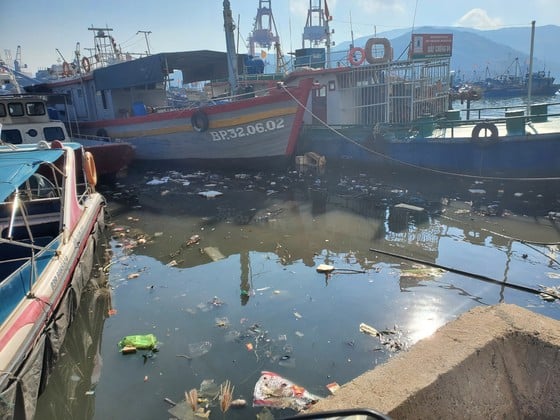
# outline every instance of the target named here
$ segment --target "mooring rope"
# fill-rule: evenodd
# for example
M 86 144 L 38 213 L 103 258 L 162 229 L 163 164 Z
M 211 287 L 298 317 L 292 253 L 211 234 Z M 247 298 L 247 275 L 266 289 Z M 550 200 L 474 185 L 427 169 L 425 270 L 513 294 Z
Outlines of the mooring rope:
M 540 290 L 527 286 L 517 284 L 495 279 L 487 276 L 465 271 L 450 267 L 434 263 L 420 259 L 397 254 L 372 248 L 370 248 L 370 251 L 413 262 L 441 269 L 467 277 L 469 277 L 491 283 L 539 295 L 546 295 L 556 299 L 560 298 L 557 294 L 544 290 Z
M 314 118 L 318 121 L 325 127 L 343 139 L 368 152 L 376 155 L 390 161 L 409 167 L 443 175 L 453 176 L 474 179 L 481 179 L 499 181 L 553 181 L 560 180 L 560 177 L 502 177 L 475 175 L 451 172 L 421 166 L 400 160 L 387 155 L 376 150 L 370 148 L 350 138 L 325 122 L 316 115 L 304 104 L 293 95 L 284 84 L 281 84 L 282 89 L 300 106 Z

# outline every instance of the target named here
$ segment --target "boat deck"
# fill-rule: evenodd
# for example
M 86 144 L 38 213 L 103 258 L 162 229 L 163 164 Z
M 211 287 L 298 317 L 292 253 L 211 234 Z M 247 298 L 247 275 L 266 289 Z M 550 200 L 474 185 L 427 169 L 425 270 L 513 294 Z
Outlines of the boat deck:
M 560 133 L 560 115 L 554 115 L 541 120 L 525 122 L 526 117 L 513 117 L 490 120 L 452 121 L 446 122 L 433 130 L 432 135 L 426 136 L 430 138 L 469 138 L 473 137 L 473 130 L 476 125 L 480 123 L 489 123 L 496 127 L 498 137 L 531 135 Z M 483 128 L 478 135 L 482 138 L 491 136 L 491 132 L 488 130 L 487 134 Z

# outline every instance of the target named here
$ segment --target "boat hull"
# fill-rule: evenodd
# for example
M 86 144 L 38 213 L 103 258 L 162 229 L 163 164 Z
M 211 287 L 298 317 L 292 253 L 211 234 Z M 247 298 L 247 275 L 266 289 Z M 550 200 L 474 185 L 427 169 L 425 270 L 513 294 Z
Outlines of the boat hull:
M 337 162 L 359 164 L 373 168 L 405 168 L 429 171 L 439 171 L 449 174 L 468 175 L 486 177 L 508 177 L 512 178 L 529 177 L 560 177 L 560 133 L 550 133 L 535 135 L 506 135 L 493 140 L 480 140 L 476 141 L 471 138 L 435 138 L 429 137 L 400 140 L 386 136 L 374 136 L 371 127 L 355 127 L 333 131 L 317 127 L 311 128 L 307 127 L 302 132 L 298 153 L 315 152 L 325 156 L 328 162 Z
M 135 155 L 135 149 L 130 143 L 118 143 L 81 139 L 76 139 L 76 141 L 83 145 L 86 151 L 91 152 L 94 158 L 97 174 L 101 179 L 115 178 L 119 172 L 128 167 Z
M 42 280 L 38 281 L 33 289 L 34 294 L 40 296 L 40 300 L 24 299 L 13 312 L 12 317 L 0 328 L 0 340 L 10 340 L 2 344 L 0 355 L 2 370 L 0 377 L 0 413 L 6 414 L 7 418 L 33 418 L 37 399 L 46 386 L 48 378 L 58 357 L 68 327 L 79 304 L 81 294 L 90 277 L 96 245 L 104 226 L 104 217 L 99 203 L 92 203 L 91 215 L 77 226 L 76 233 L 67 244 L 58 248 L 64 258 L 52 259 L 43 272 Z M 62 273 L 60 277 L 54 276 L 56 283 L 52 284 L 54 273 Z M 74 246 L 74 252 L 69 250 Z
M 234 102 L 228 102 L 197 109 L 170 111 L 120 119 L 79 123 L 82 134 L 103 135 L 113 139 L 119 139 L 133 145 L 135 149 L 135 160 L 156 161 L 238 161 L 287 157 L 293 155 L 302 122 L 304 110 L 294 98 L 300 102 L 305 102 L 311 88 L 311 78 L 289 93 L 282 89 L 266 96 L 251 98 Z M 208 120 L 208 126 L 200 130 L 193 126 L 192 120 L 194 112 L 203 112 Z
M 0 345 L 0 413 L 2 418 L 34 418 L 37 399 L 46 386 L 48 378 L 57 360 L 68 328 L 78 307 L 83 289 L 90 279 L 96 245 L 104 228 L 104 198 L 86 181 L 80 163 L 83 158 L 75 158 L 85 153 L 77 143 L 64 145 L 58 141 L 49 146 L 45 144 L 39 146 L 23 145 L 17 148 L 5 146 L 0 151 L 2 196 L 4 200 L 0 217 Z

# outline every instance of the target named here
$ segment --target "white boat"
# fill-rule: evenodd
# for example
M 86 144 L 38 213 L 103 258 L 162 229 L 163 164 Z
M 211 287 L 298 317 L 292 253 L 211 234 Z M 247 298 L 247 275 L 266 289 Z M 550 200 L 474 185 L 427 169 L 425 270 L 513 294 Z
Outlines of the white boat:
M 46 386 L 48 377 L 59 355 L 60 348 L 79 302 L 83 288 L 90 278 L 95 248 L 104 226 L 104 200 L 91 183 L 94 173 L 92 156 L 78 144 L 45 141 L 35 145 L 0 145 L 0 387 L 0 418 L 34 418 L 37 399 Z
M 70 141 L 79 143 L 95 157 L 97 175 L 100 179 L 111 180 L 132 161 L 134 154 L 133 146 L 125 142 L 108 142 L 97 138 L 79 137 L 70 137 L 63 122 L 55 116 L 51 116 L 51 113 L 47 106 L 47 101 L 44 96 L 31 94 L 16 94 L 14 95 L 0 95 L 0 122 L 3 126 L 1 137 L 2 142 L 18 145 L 23 144 L 36 144 L 41 141 L 50 142 L 56 140 L 64 142 Z
M 95 157 L 97 174 L 105 180 L 114 180 L 116 174 L 129 165 L 134 155 L 134 147 L 126 142 L 109 142 L 91 136 L 69 137 L 66 128 L 55 109 L 49 109 L 46 96 L 25 93 L 17 81 L 14 71 L 5 65 L 0 64 L 0 78 L 2 85 L 0 97 L 0 123 L 3 127 L 1 138 L 3 142 L 13 144 L 36 144 L 41 141 L 73 141 L 81 144 Z

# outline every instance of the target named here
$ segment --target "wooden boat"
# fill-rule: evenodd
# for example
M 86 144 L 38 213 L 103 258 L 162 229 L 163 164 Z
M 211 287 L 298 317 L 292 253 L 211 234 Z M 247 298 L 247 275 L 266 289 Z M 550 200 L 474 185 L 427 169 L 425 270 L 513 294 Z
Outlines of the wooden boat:
M 3 418 L 33 418 L 37 396 L 45 389 L 48 376 L 57 360 L 60 348 L 74 312 L 79 304 L 82 290 L 89 279 L 96 242 L 104 226 L 104 199 L 94 188 L 91 156 L 77 143 L 63 143 L 56 141 L 49 144 L 43 141 L 36 145 L 0 145 L 0 285 L 0 397 L 0 412 Z
M 65 126 L 56 114 L 54 117 L 47 107 L 47 100 L 45 96 L 30 94 L 15 94 L 11 95 L 0 95 L 0 122 L 3 126 L 0 139 L 5 143 L 16 144 L 36 144 L 41 141 L 50 142 L 54 140 L 79 142 L 93 155 L 96 162 L 97 174 L 101 180 L 112 180 L 118 172 L 127 167 L 133 159 L 134 153 L 133 146 L 125 142 L 107 142 L 98 138 L 83 136 L 79 137 L 70 137 L 67 132 Z
M 490 110 L 451 110 L 449 97 L 450 75 L 451 35 L 441 34 L 413 34 L 412 46 L 436 46 L 435 53 L 412 54 L 405 60 L 394 61 L 389 53 L 375 58 L 374 47 L 382 45 L 386 51 L 392 50 L 387 39 L 370 39 L 368 54 L 371 60 L 350 60 L 355 52 L 348 54 L 351 65 L 328 69 L 301 69 L 291 74 L 286 83 L 297 83 L 300 78 L 311 75 L 320 88 L 312 92 L 308 101 L 304 124 L 298 145 L 297 155 L 314 152 L 325 157 L 328 162 L 336 161 L 361 163 L 371 168 L 394 167 L 471 176 L 517 178 L 547 178 L 560 176 L 560 109 L 548 104 L 533 103 L 520 109 Z M 442 54 L 436 52 L 444 49 L 448 53 Z
M 49 104 L 64 113 L 67 123 L 79 134 L 94 135 L 112 140 L 118 139 L 131 143 L 135 148 L 135 159 L 152 162 L 167 161 L 206 162 L 249 165 L 253 162 L 290 159 L 294 153 L 304 111 L 302 105 L 312 88 L 312 80 L 303 80 L 295 86 L 288 88 L 271 81 L 265 89 L 255 91 L 252 86 L 238 84 L 239 72 L 247 56 L 234 54 L 232 14 L 225 11 L 228 52 L 202 51 L 160 53 L 134 59 L 121 53 L 111 44 L 102 44 L 111 39 L 108 29 L 95 28 L 95 51 L 112 51 L 111 55 L 98 54 L 94 57 L 77 58 L 74 68 L 69 65 L 63 66 L 62 77 L 34 86 L 33 90 L 51 94 Z M 198 97 L 185 103 L 183 107 L 170 106 L 168 85 L 175 69 L 182 72 L 183 83 L 205 83 L 209 81 L 228 80 L 226 92 L 213 93 L 209 88 Z M 224 7 L 229 11 L 229 2 L 224 2 Z M 73 101 L 64 99 L 69 94 Z M 218 85 L 208 83 L 206 87 Z

